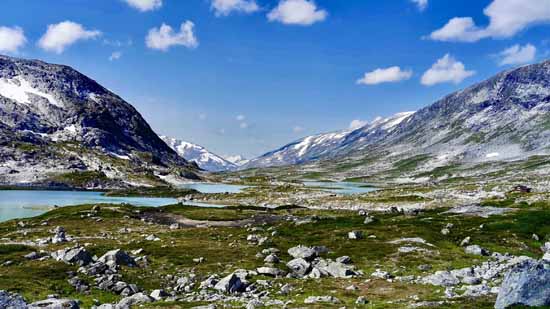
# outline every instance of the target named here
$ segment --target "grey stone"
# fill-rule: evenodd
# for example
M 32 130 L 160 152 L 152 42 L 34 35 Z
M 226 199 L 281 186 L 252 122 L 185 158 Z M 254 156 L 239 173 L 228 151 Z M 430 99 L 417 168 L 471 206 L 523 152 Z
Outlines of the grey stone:
M 302 258 L 295 258 L 286 264 L 293 274 L 299 277 L 302 277 L 306 275 L 311 269 L 311 264 L 304 259 Z
M 248 283 L 235 273 L 233 273 L 223 278 L 218 282 L 215 284 L 214 289 L 226 293 L 239 293 L 245 291 L 246 287 L 247 287 Z
M 263 275 L 277 277 L 285 276 L 286 274 L 286 272 L 280 269 L 273 267 L 260 267 L 256 270 L 258 274 Z
M 116 265 L 135 266 L 136 264 L 135 260 L 124 251 L 120 249 L 117 249 L 109 251 L 99 258 L 98 261 L 104 263 L 108 265 Z
M 360 296 L 356 299 L 355 304 L 362 305 L 368 304 L 369 301 L 368 300 L 365 296 Z
M 27 309 L 39 309 L 43 308 L 54 309 L 78 309 L 80 308 L 78 302 L 75 300 L 69 299 L 65 299 L 49 298 L 49 299 L 38 301 L 28 305 Z
M 0 290 L 0 308 L 4 309 L 12 309 L 25 308 L 27 307 L 27 303 L 25 301 L 22 296 L 2 290 Z
M 352 231 L 348 233 L 348 238 L 354 240 L 362 239 L 363 237 L 363 233 L 360 231 Z
M 269 254 L 264 260 L 264 262 L 269 263 L 276 264 L 280 262 L 280 260 L 277 255 L 273 254 Z
M 350 257 L 348 256 L 343 256 L 336 258 L 336 262 L 344 264 L 350 264 L 352 261 Z
M 130 296 L 126 297 L 121 300 L 120 301 L 117 305 L 116 307 L 122 309 L 124 309 L 132 307 L 132 306 L 141 304 L 150 303 L 154 301 L 155 300 L 151 297 L 143 293 L 137 293 Z
M 491 254 L 487 250 L 483 248 L 478 245 L 470 245 L 464 248 L 466 254 L 478 255 L 483 256 L 487 256 Z
M 158 301 L 169 296 L 168 292 L 167 294 L 163 289 L 156 289 L 151 292 L 150 297 Z
M 340 300 L 337 298 L 333 296 L 327 296 L 329 295 L 325 296 L 311 296 L 307 297 L 304 301 L 305 304 L 310 304 L 325 303 L 336 304 L 340 303 Z
M 289 249 L 288 250 L 288 254 L 294 258 L 300 258 L 309 261 L 313 260 L 314 258 L 318 256 L 318 253 L 312 248 L 307 247 L 303 246 L 299 246 L 293 247 Z
M 513 268 L 506 274 L 499 291 L 495 305 L 496 309 L 505 308 L 513 305 L 534 306 L 550 306 L 550 269 L 549 265 L 541 261 L 526 260 Z
M 82 266 L 88 264 L 92 262 L 92 257 L 86 249 L 82 247 L 76 247 L 74 248 L 62 249 L 52 253 L 52 257 L 58 261 L 62 261 L 69 264 L 74 264 Z
M 433 285 L 438 286 L 443 286 L 445 287 L 454 286 L 460 283 L 460 280 L 450 272 L 448 271 L 438 271 L 433 274 L 422 279 L 422 282 Z

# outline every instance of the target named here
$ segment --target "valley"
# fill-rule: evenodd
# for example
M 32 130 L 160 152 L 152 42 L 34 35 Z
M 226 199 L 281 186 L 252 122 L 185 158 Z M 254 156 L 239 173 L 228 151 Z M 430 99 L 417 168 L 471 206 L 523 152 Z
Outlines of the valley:
M 450 95 L 422 109 L 375 120 L 359 128 L 306 137 L 238 165 L 197 145 L 156 134 L 131 104 L 69 67 L 1 56 L 0 61 L 0 185 L 0 308 L 266 308 L 506 308 L 513 305 L 543 306 L 550 304 L 550 143 L 548 126 L 550 61 L 506 71 L 486 81 Z

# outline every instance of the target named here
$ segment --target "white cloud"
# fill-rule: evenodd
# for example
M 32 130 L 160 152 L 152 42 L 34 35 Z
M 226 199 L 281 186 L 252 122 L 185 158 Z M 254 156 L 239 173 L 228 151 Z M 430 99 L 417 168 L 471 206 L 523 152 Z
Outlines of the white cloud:
M 430 86 L 440 83 L 451 82 L 457 84 L 461 82 L 465 79 L 475 74 L 475 71 L 470 71 L 466 70 L 463 63 L 454 59 L 450 54 L 446 54 L 445 56 L 437 60 L 437 62 L 433 64 L 431 68 L 426 71 L 421 78 L 421 82 L 423 85 Z
M 506 49 L 499 53 L 500 58 L 499 65 L 512 65 L 523 64 L 528 63 L 534 60 L 537 51 L 536 47 L 530 44 L 527 44 L 523 47 L 517 44 Z
M 474 42 L 484 38 L 506 38 L 511 37 L 530 26 L 537 24 L 550 22 L 550 0 L 493 0 L 484 10 L 484 14 L 489 18 L 489 24 L 485 27 L 478 27 L 471 17 L 457 17 L 453 18 L 445 25 L 441 28 L 431 33 L 429 37 L 434 40 L 443 41 Z
M 180 27 L 180 32 L 175 32 L 172 27 L 163 23 L 160 28 L 154 28 L 150 29 L 146 38 L 146 44 L 149 48 L 163 51 L 167 51 L 171 46 L 180 45 L 190 48 L 196 48 L 199 44 L 194 32 L 194 23 L 190 21 L 184 21 Z
M 235 119 L 238 121 L 242 121 L 246 119 L 246 117 L 244 115 L 240 114 L 238 115 L 237 115 Z
M 388 82 L 396 82 L 404 80 L 410 79 L 412 75 L 412 70 L 407 70 L 403 71 L 399 66 L 393 66 L 388 68 L 379 68 L 373 71 L 365 73 L 363 78 L 357 80 L 357 84 L 372 85 Z
M 0 52 L 16 53 L 19 49 L 25 45 L 27 41 L 26 37 L 25 37 L 23 29 L 19 27 L 6 27 L 2 26 L 0 29 Z
M 325 20 L 328 15 L 327 11 L 322 9 L 318 9 L 314 1 L 312 0 L 281 0 L 278 5 L 278 6 L 268 13 L 267 17 L 269 21 L 277 21 L 282 23 L 292 25 L 302 25 L 304 26 L 313 24 L 313 23 Z
M 293 132 L 295 133 L 299 133 L 304 131 L 305 129 L 303 127 L 299 126 L 294 126 L 292 129 Z
M 362 127 L 368 124 L 368 121 L 364 120 L 356 119 L 354 120 L 352 120 L 349 125 L 349 129 L 354 130 Z
M 51 51 L 60 54 L 69 46 L 81 40 L 94 39 L 101 35 L 101 32 L 97 30 L 87 30 L 80 24 L 70 21 L 66 21 L 56 24 L 50 24 L 45 34 L 39 39 L 38 46 L 47 51 Z
M 113 51 L 109 58 L 109 61 L 112 61 L 120 59 L 122 56 L 122 52 L 118 51 L 115 51 L 114 53 Z
M 420 11 L 424 11 L 427 8 L 428 4 L 428 0 L 411 0 L 411 2 L 415 3 Z
M 216 16 L 226 16 L 232 13 L 232 12 L 251 13 L 258 11 L 260 9 L 255 0 L 212 0 L 211 7 L 214 11 Z
M 127 4 L 136 9 L 142 12 L 150 11 L 158 9 L 162 7 L 162 0 L 124 0 Z
M 241 122 L 239 125 L 240 128 L 243 129 L 247 129 L 249 127 L 248 123 L 244 122 Z

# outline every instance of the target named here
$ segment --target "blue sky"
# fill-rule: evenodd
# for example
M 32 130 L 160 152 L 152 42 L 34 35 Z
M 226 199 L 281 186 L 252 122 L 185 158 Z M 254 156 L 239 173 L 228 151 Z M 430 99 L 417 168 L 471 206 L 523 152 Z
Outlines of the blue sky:
M 372 1 L 368 0 L 184 0 L 55 0 L 3 0 L 0 15 L 0 53 L 71 65 L 123 97 L 137 108 L 158 133 L 200 144 L 219 154 L 256 156 L 306 135 L 347 128 L 352 120 L 366 121 L 404 111 L 416 110 L 451 92 L 465 87 L 505 69 L 549 58 L 550 42 L 550 0 L 417 0 Z M 172 27 L 172 32 L 162 34 L 161 24 Z

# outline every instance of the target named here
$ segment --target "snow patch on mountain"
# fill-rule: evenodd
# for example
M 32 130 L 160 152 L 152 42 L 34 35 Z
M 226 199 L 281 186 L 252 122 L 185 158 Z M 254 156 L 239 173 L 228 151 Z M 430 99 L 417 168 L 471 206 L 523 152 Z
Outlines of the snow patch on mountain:
M 43 92 L 39 90 L 32 87 L 29 82 L 20 77 L 17 77 L 12 79 L 8 79 L 4 78 L 0 79 L 0 95 L 18 102 L 25 104 L 32 104 L 31 96 L 34 95 L 45 99 L 51 104 L 55 105 L 59 107 L 63 107 L 63 105 L 59 102 L 51 95 Z
M 250 161 L 251 160 L 247 159 L 241 155 L 235 155 L 231 156 L 224 156 L 225 159 L 230 162 L 238 166 L 244 165 Z
M 195 162 L 201 169 L 209 171 L 225 171 L 237 168 L 237 165 L 209 151 L 202 146 L 165 136 L 159 136 L 162 140 L 182 157 L 187 160 Z

